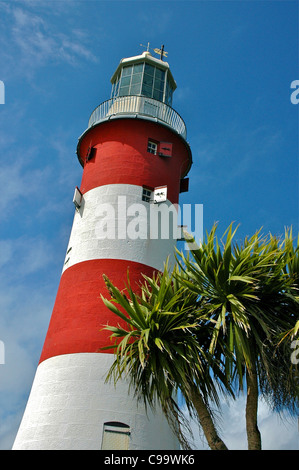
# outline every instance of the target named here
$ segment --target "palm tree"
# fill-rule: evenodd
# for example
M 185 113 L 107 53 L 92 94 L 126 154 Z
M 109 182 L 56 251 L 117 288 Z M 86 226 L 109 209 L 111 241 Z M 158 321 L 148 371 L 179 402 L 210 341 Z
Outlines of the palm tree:
M 220 345 L 212 358 L 208 350 L 210 329 L 195 312 L 196 296 L 178 281 L 185 275 L 180 273 L 177 266 L 170 275 L 166 266 L 163 273 L 156 274 L 153 278 L 145 277 L 145 281 L 141 286 L 141 292 L 139 296 L 128 286 L 125 293 L 118 289 L 105 277 L 105 281 L 111 296 L 110 300 L 103 298 L 104 304 L 126 323 L 128 328 L 107 326 L 117 343 L 110 347 L 116 348 L 115 360 L 106 379 L 112 378 L 116 381 L 124 375 L 129 377 L 130 384 L 138 398 L 144 400 L 145 404 L 155 407 L 158 402 L 173 428 L 177 433 L 183 448 L 189 448 L 182 429 L 185 422 L 174 398 L 179 388 L 192 415 L 195 411 L 211 449 L 222 450 L 227 449 L 217 431 L 213 414 L 209 402 L 219 405 L 219 393 L 222 388 L 231 393 L 221 366 Z
M 107 326 L 116 342 L 113 346 L 116 352 L 115 360 L 108 377 L 117 380 L 124 375 L 129 377 L 131 385 L 137 396 L 151 406 L 160 403 L 165 414 L 173 424 L 176 419 L 182 425 L 182 415 L 173 397 L 177 390 L 181 391 L 190 412 L 197 417 L 211 449 L 227 449 L 219 435 L 212 410 L 219 407 L 221 391 L 234 399 L 233 389 L 241 392 L 245 387 L 247 392 L 246 413 L 246 422 L 248 449 L 261 449 L 261 438 L 257 422 L 258 398 L 260 394 L 267 398 L 275 410 L 283 407 L 296 410 L 296 380 L 293 373 L 285 370 L 286 362 L 290 363 L 290 356 L 282 340 L 278 346 L 279 339 L 294 327 L 298 314 L 298 294 L 292 273 L 297 265 L 287 239 L 283 242 L 272 236 L 262 237 L 259 231 L 239 244 L 234 241 L 235 231 L 231 224 L 220 241 L 216 237 L 216 224 L 199 247 L 191 238 L 191 249 L 186 255 L 177 251 L 177 264 L 170 275 L 167 268 L 152 278 L 146 277 L 138 296 L 129 286 L 123 292 L 115 288 L 109 279 L 105 279 L 112 299 L 102 299 L 107 307 L 127 323 L 127 328 Z M 186 445 L 180 431 L 180 440 Z
M 298 415 L 299 381 L 298 353 L 299 347 L 299 274 L 299 235 L 295 241 L 292 235 L 292 229 L 285 231 L 284 248 L 284 264 L 283 271 L 292 280 L 291 285 L 287 287 L 286 292 L 290 306 L 288 309 L 290 313 L 289 324 L 283 331 L 278 332 L 277 337 L 277 345 L 275 349 L 275 357 L 278 358 L 275 370 L 276 374 L 277 392 L 274 396 L 273 403 L 273 407 L 279 411 L 287 405 L 287 409 L 290 410 L 292 415 Z M 281 387 L 281 378 L 282 374 L 287 378 Z
M 225 233 L 226 239 L 221 242 L 216 238 L 216 224 L 207 236 L 207 241 L 191 250 L 192 258 L 181 253 L 179 262 L 187 277 L 181 278 L 181 283 L 197 296 L 197 308 L 206 315 L 213 329 L 209 351 L 212 355 L 220 338 L 227 346 L 227 350 L 231 353 L 225 355 L 225 368 L 228 382 L 237 378 L 239 391 L 245 383 L 247 391 L 246 422 L 248 449 L 253 450 L 261 449 L 261 438 L 257 422 L 258 400 L 260 392 L 275 404 L 279 396 L 280 404 L 287 405 L 294 404 L 295 389 L 288 398 L 281 392 L 289 381 L 281 366 L 289 357 L 283 351 L 282 358 L 274 353 L 278 335 L 290 327 L 296 306 L 298 319 L 298 305 L 294 296 L 293 279 L 285 270 L 287 257 L 286 250 L 276 237 L 262 238 L 257 231 L 251 238 L 246 238 L 243 244 L 232 243 L 236 230 L 232 232 L 232 224 Z M 193 248 L 195 240 L 191 240 Z

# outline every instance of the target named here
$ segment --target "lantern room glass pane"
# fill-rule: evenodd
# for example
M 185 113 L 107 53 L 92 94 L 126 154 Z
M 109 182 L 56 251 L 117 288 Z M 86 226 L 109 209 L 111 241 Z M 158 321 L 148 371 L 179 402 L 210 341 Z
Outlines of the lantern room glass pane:
M 173 90 L 169 82 L 169 80 L 167 80 L 166 85 L 165 102 L 167 105 L 171 106 L 172 104 L 172 100 Z
M 123 76 L 121 80 L 121 84 L 122 88 L 124 86 L 129 86 L 130 84 L 131 77 L 129 76 Z
M 142 90 L 142 95 L 149 96 L 147 97 L 152 97 L 152 86 L 144 85 L 143 83 Z
M 148 64 L 145 64 L 144 73 L 148 74 L 149 75 L 154 76 L 155 69 L 156 68 Z
M 124 96 L 129 94 L 129 86 L 124 86 L 126 87 L 120 87 L 119 96 Z
M 135 64 L 134 67 L 133 71 L 134 75 L 136 73 L 142 73 L 143 69 L 144 63 L 140 63 L 142 64 Z
M 158 90 L 154 89 L 153 96 L 154 99 L 161 101 L 163 100 L 163 92 Z
M 160 80 L 164 80 L 165 75 L 165 71 L 162 70 L 158 68 L 156 68 L 155 78 Z
M 142 78 L 142 74 L 140 73 L 136 74 L 133 74 L 132 77 L 131 84 L 133 85 L 139 83 L 141 83 Z
M 159 80 L 155 79 L 154 86 L 155 89 L 162 91 L 164 90 L 164 81 Z
M 131 85 L 130 90 L 130 95 L 138 95 L 140 94 L 141 84 L 140 82 L 139 84 Z
M 144 74 L 143 82 L 145 85 L 152 86 L 153 84 L 153 80 L 154 80 L 153 76 L 146 74 Z
M 132 72 L 132 68 L 134 67 L 130 66 L 125 66 L 122 71 L 122 76 L 126 76 L 131 74 Z

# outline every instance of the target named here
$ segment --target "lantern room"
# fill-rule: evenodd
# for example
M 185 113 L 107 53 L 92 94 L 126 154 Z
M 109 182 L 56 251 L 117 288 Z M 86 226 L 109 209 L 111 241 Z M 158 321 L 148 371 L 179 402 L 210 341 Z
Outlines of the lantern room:
M 144 96 L 160 101 L 172 107 L 172 99 L 173 93 L 176 88 L 176 84 L 171 73 L 168 63 L 153 57 L 147 50 L 144 53 L 138 56 L 122 59 L 111 79 L 112 89 L 111 98 L 133 95 Z

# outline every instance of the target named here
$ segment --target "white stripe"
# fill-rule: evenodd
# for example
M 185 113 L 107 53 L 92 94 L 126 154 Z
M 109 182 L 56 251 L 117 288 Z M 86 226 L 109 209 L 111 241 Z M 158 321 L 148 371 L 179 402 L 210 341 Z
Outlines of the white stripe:
M 56 356 L 41 363 L 38 367 L 26 409 L 13 448 L 15 450 L 43 450 L 56 449 L 69 450 L 92 449 L 97 450 L 101 449 L 103 426 L 105 422 L 117 421 L 130 426 L 130 438 L 129 449 L 140 450 L 163 449 L 170 450 L 178 449 L 178 444 L 168 425 L 166 420 L 159 409 L 154 415 L 148 409 L 148 418 L 143 406 L 137 404 L 128 393 L 127 385 L 123 382 L 118 382 L 115 389 L 114 383 L 105 383 L 106 374 L 114 358 L 112 354 L 82 353 Z
M 84 194 L 81 207 L 75 214 L 71 234 L 63 267 L 63 271 L 74 264 L 84 261 L 98 259 L 119 259 L 133 261 L 161 270 L 168 256 L 172 257 L 176 243 L 176 233 L 172 232 L 177 230 L 177 217 L 176 208 L 168 201 L 161 204 L 152 204 L 142 201 L 142 187 L 134 185 L 114 184 L 97 187 Z M 163 223 L 163 233 L 158 233 L 159 239 L 152 239 L 156 236 L 155 225 L 159 211 L 163 213 L 162 217 Z M 169 235 L 165 229 L 170 226 Z M 170 213 L 170 223 L 167 221 Z M 105 211 L 109 209 L 110 215 Z

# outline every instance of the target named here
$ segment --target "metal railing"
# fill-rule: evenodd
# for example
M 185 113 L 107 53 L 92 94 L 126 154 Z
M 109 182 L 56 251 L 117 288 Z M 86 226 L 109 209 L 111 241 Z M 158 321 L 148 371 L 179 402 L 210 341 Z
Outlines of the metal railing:
M 180 115 L 171 107 L 162 102 L 143 96 L 130 95 L 130 96 L 119 97 L 110 99 L 100 104 L 92 113 L 89 120 L 88 128 L 100 122 L 108 119 L 114 116 L 132 114 L 143 116 L 147 116 L 156 119 L 169 126 L 185 139 L 186 139 L 186 127 L 184 122 Z

